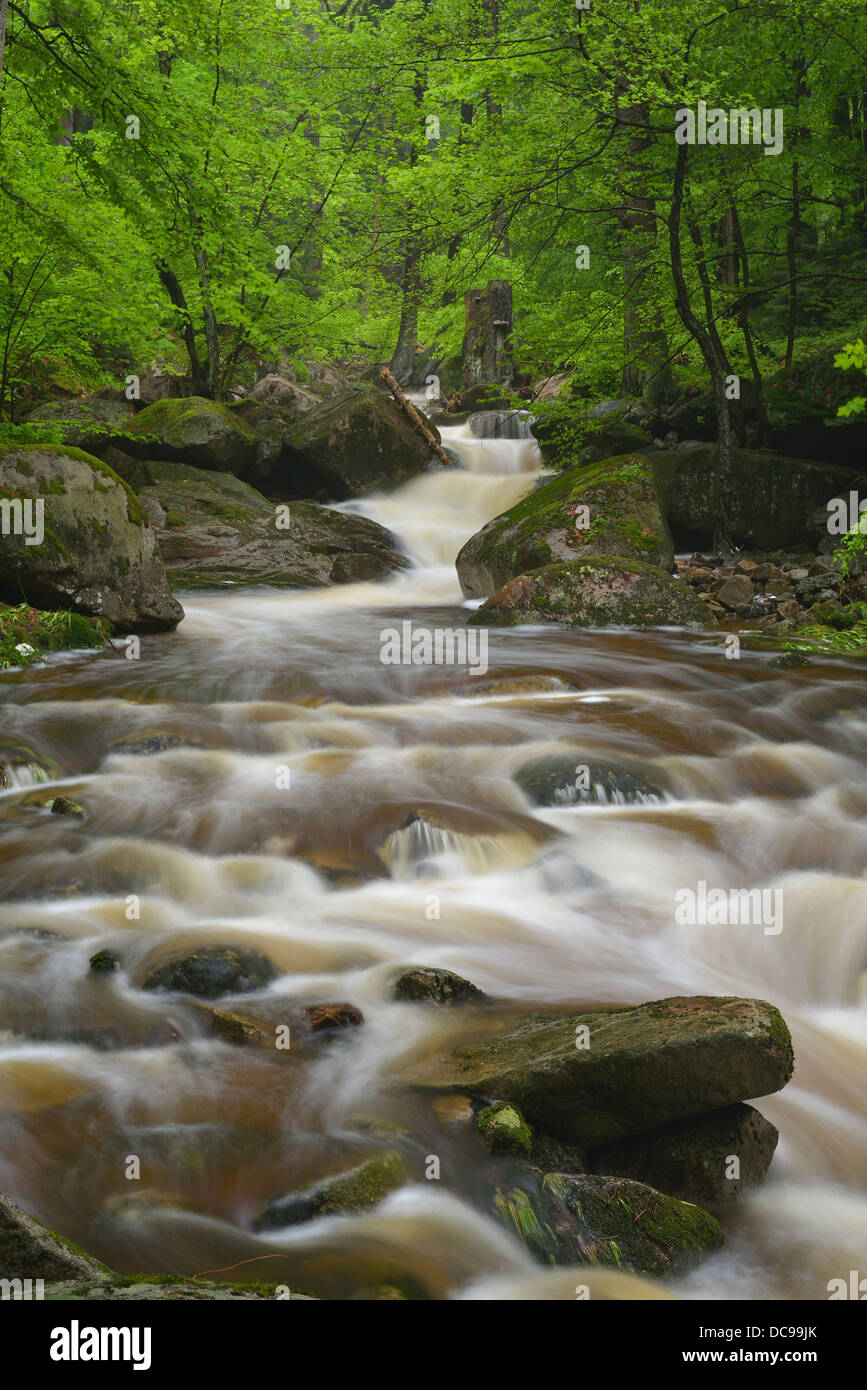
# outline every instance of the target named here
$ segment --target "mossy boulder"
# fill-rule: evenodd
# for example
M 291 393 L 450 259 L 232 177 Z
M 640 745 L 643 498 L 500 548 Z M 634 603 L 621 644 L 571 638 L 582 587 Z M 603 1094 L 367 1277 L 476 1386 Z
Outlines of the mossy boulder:
M 317 1216 L 361 1213 L 370 1209 L 409 1180 L 403 1159 L 398 1152 L 389 1150 L 377 1155 L 350 1171 L 327 1179 L 304 1192 L 296 1193 L 268 1204 L 255 1220 L 254 1230 L 265 1231 L 302 1223 Z
M 173 991 L 210 999 L 226 994 L 250 992 L 263 988 L 274 979 L 277 973 L 272 963 L 261 953 L 244 948 L 208 947 L 188 952 L 162 964 L 148 972 L 142 984 L 142 989 Z
M 517 576 L 554 564 L 597 555 L 629 557 L 667 570 L 673 563 L 673 543 L 659 505 L 651 463 L 641 454 L 628 454 L 567 472 L 536 489 L 510 510 L 493 519 L 464 545 L 455 562 L 464 593 L 470 597 L 488 597 Z
M 23 599 L 35 608 L 66 610 L 103 618 L 128 630 L 172 630 L 183 617 L 183 610 L 170 591 L 155 537 L 136 494 L 104 463 L 73 448 L 33 444 L 0 448 L 0 505 L 12 515 L 15 502 L 32 503 L 37 518 L 36 504 L 41 502 L 44 534 L 40 543 L 28 544 L 26 536 L 4 526 L 0 535 L 0 598 L 16 604 Z
M 169 398 L 156 401 L 138 413 L 120 429 L 114 431 L 107 443 L 136 458 L 183 462 L 203 468 L 244 475 L 252 466 L 256 458 L 257 440 L 255 432 L 238 414 L 223 404 L 201 397 L 192 396 L 184 399 Z
M 77 1246 L 57 1234 L 34 1217 L 26 1214 L 6 1197 L 0 1194 L 0 1279 L 41 1279 L 50 1280 L 93 1279 L 109 1273 L 108 1268 L 88 1255 Z
M 312 498 L 338 501 L 396 487 L 425 471 L 432 461 L 431 450 L 394 400 L 371 387 L 341 394 L 305 416 L 290 433 L 279 470 L 272 471 L 270 489 L 287 498 Z M 436 428 L 430 425 L 433 434 L 438 438 Z
M 305 500 L 280 510 L 252 487 L 229 474 L 210 472 L 184 464 L 152 462 L 149 467 L 154 483 L 140 491 L 146 504 L 156 503 L 157 538 L 170 582 L 184 588 L 247 584 L 304 588 L 377 579 L 407 567 L 410 563 L 398 550 L 394 538 L 384 527 L 365 517 L 344 513 Z
M 432 1005 L 446 1005 L 483 1000 L 486 996 L 475 985 L 450 971 L 439 968 L 415 966 L 401 970 L 392 979 L 391 986 L 393 997 L 399 1001 L 416 1002 Z
M 732 537 L 738 544 L 753 550 L 771 551 L 806 545 L 812 548 L 825 533 L 824 520 L 817 526 L 814 515 L 818 509 L 823 512 L 830 498 L 849 495 L 847 476 L 841 469 L 765 451 L 734 448 L 732 457 L 731 520 Z M 652 463 L 662 508 L 679 545 L 703 548 L 710 543 L 714 528 L 714 484 L 719 465 L 716 445 L 696 443 L 654 453 Z
M 482 1109 L 476 1118 L 476 1123 L 487 1147 L 492 1154 L 531 1157 L 533 1150 L 533 1133 L 517 1106 L 506 1101 Z
M 774 1092 L 786 1085 L 794 1067 L 790 1034 L 778 1010 L 764 1001 L 734 997 L 678 996 L 631 1008 L 564 1015 L 533 1013 L 498 1019 L 441 1053 L 421 1059 L 411 1070 L 408 1080 L 425 1089 L 452 1091 L 516 1103 L 533 1125 L 586 1151 L 671 1122 Z
M 552 1173 L 540 1174 L 535 1184 L 498 1190 L 494 1206 L 502 1221 L 539 1261 L 550 1264 L 608 1266 L 656 1278 L 683 1274 L 723 1245 L 723 1231 L 715 1218 L 701 1208 L 661 1193 L 644 1184 L 621 1178 Z
M 690 1202 L 711 1203 L 730 1201 L 745 1191 L 760 1185 L 768 1170 L 778 1142 L 778 1130 L 752 1106 L 738 1104 L 625 1139 L 599 1149 L 589 1155 L 590 1167 L 598 1173 L 619 1175 L 645 1182 L 661 1191 Z
M 717 623 L 710 608 L 688 585 L 659 568 L 640 561 L 611 556 L 596 557 L 549 565 L 518 576 L 490 597 L 469 619 L 470 626 L 556 625 L 565 627 L 652 626 L 714 627 Z
M 580 751 L 570 754 L 549 755 L 532 759 L 514 774 L 514 780 L 531 801 L 542 806 L 572 805 L 585 802 L 619 804 L 644 804 L 664 801 L 666 795 L 652 774 L 646 775 L 638 766 L 630 766 L 607 759 L 585 758 Z

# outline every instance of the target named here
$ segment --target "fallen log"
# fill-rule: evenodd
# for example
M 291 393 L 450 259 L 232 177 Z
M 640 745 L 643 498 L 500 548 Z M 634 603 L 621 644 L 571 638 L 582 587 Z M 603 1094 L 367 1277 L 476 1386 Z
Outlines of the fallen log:
M 383 367 L 380 373 L 381 379 L 386 383 L 398 404 L 403 410 L 414 429 L 422 436 L 440 462 L 447 467 L 454 467 L 453 463 L 429 427 L 422 414 L 405 395 L 393 374 L 388 367 Z

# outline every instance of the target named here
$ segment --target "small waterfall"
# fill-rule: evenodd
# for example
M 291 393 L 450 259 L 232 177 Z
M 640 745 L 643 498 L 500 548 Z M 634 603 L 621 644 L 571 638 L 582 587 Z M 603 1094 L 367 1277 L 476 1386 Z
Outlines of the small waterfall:
M 528 440 L 533 438 L 531 431 L 533 420 L 527 410 L 511 410 L 509 411 L 483 411 L 472 414 L 467 422 L 469 429 L 474 436 L 486 439 Z

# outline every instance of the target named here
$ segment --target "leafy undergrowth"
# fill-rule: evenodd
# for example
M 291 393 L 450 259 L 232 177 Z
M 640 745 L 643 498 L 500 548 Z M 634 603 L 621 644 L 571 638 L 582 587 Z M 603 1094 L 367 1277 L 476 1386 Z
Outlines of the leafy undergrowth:
M 0 670 L 31 665 L 42 659 L 46 653 L 63 650 L 102 647 L 110 631 L 110 624 L 104 619 L 87 617 L 71 612 L 42 612 L 23 604 L 12 607 L 0 605 Z
M 839 627 L 816 623 L 800 627 L 782 646 L 784 650 L 792 650 L 819 654 L 838 651 L 844 652 L 867 653 L 867 603 L 849 604 L 848 613 L 853 619 L 848 626 Z

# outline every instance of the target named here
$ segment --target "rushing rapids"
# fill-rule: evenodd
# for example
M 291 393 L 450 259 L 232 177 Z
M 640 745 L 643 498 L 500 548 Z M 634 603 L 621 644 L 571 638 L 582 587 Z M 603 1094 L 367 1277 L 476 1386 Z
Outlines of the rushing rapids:
M 453 558 L 473 531 L 524 496 L 538 476 L 538 451 L 525 429 L 481 436 L 469 425 L 442 431 L 465 468 L 432 471 L 390 495 L 348 504 L 393 530 L 415 565 L 385 582 L 304 592 L 244 591 L 181 595 L 187 618 L 175 635 L 145 637 L 137 662 L 118 651 L 68 657 L 2 677 L 2 739 L 33 754 L 0 798 L 0 1189 L 118 1270 L 190 1273 L 224 1269 L 340 1298 L 392 1271 L 434 1298 L 574 1298 L 572 1270 L 542 1271 L 499 1223 L 474 1203 L 474 1176 L 460 1132 L 393 1084 L 403 1060 L 449 1034 L 449 1014 L 393 1001 L 386 985 L 396 964 L 444 965 L 497 997 L 528 1004 L 631 1004 L 675 994 L 735 994 L 773 1000 L 793 1031 L 797 1072 L 785 1092 L 757 1104 L 782 1134 L 767 1184 L 723 1214 L 726 1247 L 667 1291 L 698 1298 L 825 1298 L 827 1282 L 858 1268 L 867 1244 L 867 1131 L 862 1090 L 867 1053 L 867 695 L 857 662 L 840 657 L 803 670 L 775 670 L 760 652 L 727 661 L 720 636 L 669 632 L 492 630 L 485 680 L 455 666 L 384 665 L 380 632 L 402 621 L 457 628 L 466 618 Z M 301 1005 L 351 999 L 366 1022 L 324 1049 L 245 1050 L 207 1035 L 193 1006 L 139 988 L 149 968 L 185 948 L 240 943 L 266 954 L 280 974 L 244 1004 L 277 1026 Z M 412 1130 L 440 1160 L 440 1181 L 415 1180 L 372 1211 L 257 1235 L 254 1216 L 273 1195 L 303 1188 L 356 1153 L 371 1124 Z M 533 756 L 637 758 L 664 779 L 667 795 L 532 806 L 512 777 Z M 783 890 L 786 917 L 779 933 L 746 924 L 696 925 L 675 916 L 676 895 L 699 884 Z M 52 816 L 32 804 L 36 776 L 49 775 L 52 792 L 83 804 L 85 817 Z M 595 1276 L 601 1296 L 660 1297 L 654 1284 L 606 1270 Z M 103 976 L 87 967 L 95 952 L 116 951 L 122 968 Z M 133 740 L 157 731 L 157 750 L 142 757 Z M 529 674 L 553 678 L 532 690 L 518 681 Z M 130 1157 L 140 1158 L 141 1182 L 127 1180 Z

